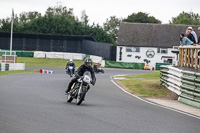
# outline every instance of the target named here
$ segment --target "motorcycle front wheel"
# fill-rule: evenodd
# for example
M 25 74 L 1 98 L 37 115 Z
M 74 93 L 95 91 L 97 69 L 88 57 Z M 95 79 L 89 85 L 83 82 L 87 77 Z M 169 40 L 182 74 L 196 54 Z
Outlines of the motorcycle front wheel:
M 67 98 L 67 102 L 71 103 L 70 102 L 74 99 L 73 98 L 70 93 L 69 95 L 68 93 Z

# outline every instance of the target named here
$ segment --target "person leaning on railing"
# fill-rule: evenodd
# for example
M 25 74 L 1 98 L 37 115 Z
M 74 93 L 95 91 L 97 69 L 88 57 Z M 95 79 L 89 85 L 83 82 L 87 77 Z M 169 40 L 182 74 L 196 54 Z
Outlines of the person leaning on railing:
M 198 42 L 197 35 L 193 29 L 192 27 L 188 27 L 186 30 L 186 33 L 188 30 L 189 34 L 187 37 L 189 38 L 187 39 L 189 39 L 193 42 L 197 44 Z
M 180 44 L 183 45 L 192 45 L 196 46 L 199 45 L 193 42 L 189 39 L 187 37 L 186 38 L 182 32 L 179 36 L 180 36 Z
M 199 46 L 200 44 L 200 36 L 199 36 L 198 41 Z M 200 35 L 200 27 L 198 27 L 198 32 L 199 34 Z

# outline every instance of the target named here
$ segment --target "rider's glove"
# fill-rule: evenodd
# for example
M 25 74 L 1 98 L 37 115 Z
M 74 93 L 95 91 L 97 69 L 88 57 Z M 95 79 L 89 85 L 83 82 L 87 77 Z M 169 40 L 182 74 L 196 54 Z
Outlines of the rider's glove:
M 79 78 L 81 77 L 77 74 L 75 74 L 76 79 L 77 78 Z

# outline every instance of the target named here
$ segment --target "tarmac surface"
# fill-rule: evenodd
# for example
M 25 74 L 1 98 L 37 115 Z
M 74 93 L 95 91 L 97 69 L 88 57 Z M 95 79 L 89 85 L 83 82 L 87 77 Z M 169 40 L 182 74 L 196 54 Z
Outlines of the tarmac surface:
M 169 109 L 173 109 L 180 112 L 187 114 L 188 112 L 188 115 L 194 115 L 192 116 L 200 118 L 200 109 L 190 106 L 180 102 L 177 100 L 164 99 L 154 98 L 138 97 L 140 99 L 141 98 L 150 102 L 160 105 Z M 123 85 L 119 84 L 118 79 L 113 78 L 116 80 L 113 80 L 119 87 L 120 88 L 122 89 L 127 93 L 133 96 L 137 97 L 136 95 L 130 93 L 127 88 L 126 89 Z
M 152 102 L 165 106 L 169 108 L 175 109 L 183 112 L 191 114 L 200 118 L 200 109 L 196 108 L 193 107 L 182 103 L 174 100 L 168 100 L 158 99 L 144 98 Z
M 200 119 L 200 109 L 184 104 L 175 100 L 158 99 L 151 98 L 143 98 L 153 103 L 155 103 L 162 106 L 167 107 L 167 108 L 176 110 L 187 114 L 188 112 L 188 115 L 194 115 L 195 117 L 199 117 Z M 29 69 L 41 68 L 39 67 L 32 67 L 34 68 L 29 67 L 28 69 L 31 70 Z M 192 69 L 192 71 L 197 72 L 199 71 Z M 183 68 L 180 69 L 187 70 L 189 69 Z M 146 72 L 152 72 L 150 71 L 143 71 Z M 120 86 L 122 88 L 125 90 L 124 88 Z M 131 94 L 128 92 L 127 92 L 127 93 Z M 115 83 L 117 84 L 116 81 Z M 114 76 L 113 74 L 112 76 Z
M 95 86 L 91 86 L 91 88 L 87 93 L 85 101 L 79 106 L 75 105 L 75 100 L 70 103 L 67 102 L 64 93 L 66 87 L 71 79 L 69 75 L 65 74 L 65 68 L 60 68 L 49 67 L 43 69 L 53 70 L 53 74 L 25 73 L 0 76 L 0 133 L 64 133 L 68 132 L 81 133 L 103 133 L 107 132 L 112 133 L 180 133 L 198 133 L 200 130 L 200 119 L 191 115 L 151 102 L 145 99 L 128 94 L 114 82 L 111 77 L 117 74 L 133 74 L 146 73 L 151 71 L 120 69 L 105 69 L 105 74 L 96 74 L 97 80 Z M 33 68 L 26 68 L 29 69 L 40 69 L 35 67 Z
M 143 98 L 153 103 L 155 103 L 168 108 L 171 109 L 173 109 L 184 113 L 188 113 L 188 115 L 193 115 L 200 118 L 200 109 L 184 104 L 175 100 L 158 99 L 151 98 Z M 34 69 L 38 69 L 42 67 L 28 67 L 27 70 Z M 184 70 L 189 70 L 185 68 L 184 68 L 180 68 Z M 143 71 L 146 73 L 150 72 L 152 71 Z M 196 70 L 195 70 L 191 69 L 195 72 L 199 72 Z M 127 93 L 131 94 L 128 92 L 127 92 Z M 125 90 L 123 87 L 122 88 Z M 49 68 L 48 66 L 47 68 Z M 123 72 L 122 74 L 124 74 Z M 112 76 L 114 76 L 113 74 Z

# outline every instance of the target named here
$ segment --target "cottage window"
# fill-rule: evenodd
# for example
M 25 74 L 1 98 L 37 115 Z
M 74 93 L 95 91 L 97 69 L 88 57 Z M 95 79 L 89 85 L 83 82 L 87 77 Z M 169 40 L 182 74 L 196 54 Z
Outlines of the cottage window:
M 126 47 L 126 52 L 140 52 L 140 47 Z
M 126 52 L 132 52 L 132 47 L 126 47 Z
M 168 49 L 164 48 L 157 48 L 157 53 L 166 54 L 168 54 Z

